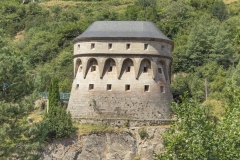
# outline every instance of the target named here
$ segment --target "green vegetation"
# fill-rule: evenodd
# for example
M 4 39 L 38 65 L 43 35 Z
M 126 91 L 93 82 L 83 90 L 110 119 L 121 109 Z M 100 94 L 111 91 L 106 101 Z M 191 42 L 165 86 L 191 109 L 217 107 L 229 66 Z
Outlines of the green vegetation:
M 60 104 L 60 95 L 59 91 L 58 82 L 57 78 L 54 78 L 51 83 L 49 91 L 49 106 L 46 113 L 45 114 L 43 121 L 44 122 L 47 124 L 47 128 L 48 134 L 46 138 L 52 139 L 56 138 L 69 137 L 70 135 L 74 130 L 73 131 L 73 126 L 71 118 L 71 114 L 69 112 L 67 113 L 65 108 Z
M 78 129 L 76 133 L 80 136 L 81 135 L 88 135 L 94 133 L 110 133 L 121 132 L 122 130 L 121 128 L 117 129 L 109 126 L 105 124 L 94 124 L 88 123 L 84 124 L 74 123 L 74 127 Z
M 147 130 L 146 132 L 146 128 L 140 128 L 138 131 L 140 138 L 143 139 L 147 137 L 148 135 Z
M 72 62 L 72 40 L 79 35 L 93 22 L 97 20 L 144 20 L 153 21 L 162 31 L 166 35 L 174 41 L 172 76 L 172 87 L 175 103 L 173 110 L 178 117 L 178 121 L 174 124 L 165 137 L 165 143 L 166 153 L 157 157 L 168 159 L 239 159 L 239 119 L 239 90 L 240 86 L 239 75 L 240 65 L 239 61 L 240 41 L 240 1 L 228 0 L 224 3 L 220 0 L 113 0 L 65 0 L 61 1 L 47 0 L 42 0 L 42 3 L 32 2 L 21 4 L 23 0 L 1 0 L 0 5 L 0 137 L 0 159 L 16 159 L 39 158 L 36 152 L 47 138 L 66 137 L 72 132 L 72 126 L 70 122 L 70 115 L 66 114 L 65 109 L 59 105 L 58 100 L 52 101 L 48 111 L 42 121 L 41 114 L 35 115 L 34 101 L 39 97 L 34 94 L 50 90 L 52 77 L 58 77 L 59 91 L 55 88 L 55 92 L 70 92 L 73 79 Z M 104 131 L 114 131 L 106 126 L 96 126 L 88 124 L 80 126 L 73 124 L 79 127 L 79 132 L 92 133 Z M 29 115 L 38 117 L 34 123 L 30 123 L 27 118 Z M 59 116 L 53 115 L 65 115 L 69 121 L 61 121 Z M 180 99 L 186 91 L 187 95 Z M 53 128 L 57 126 L 60 130 Z

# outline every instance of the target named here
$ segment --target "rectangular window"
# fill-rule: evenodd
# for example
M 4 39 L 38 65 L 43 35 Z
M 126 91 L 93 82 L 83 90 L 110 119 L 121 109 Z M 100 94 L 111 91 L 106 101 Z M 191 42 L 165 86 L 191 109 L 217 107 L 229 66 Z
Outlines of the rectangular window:
M 129 50 L 130 48 L 130 44 L 126 44 L 126 49 Z
M 91 66 L 91 72 L 96 71 L 96 66 Z
M 160 92 L 163 93 L 165 92 L 164 86 L 160 86 Z
M 143 70 L 144 73 L 147 73 L 148 71 L 148 67 L 144 67 Z
M 91 49 L 95 49 L 95 43 L 91 43 Z
M 78 44 L 78 49 L 80 49 L 80 44 Z
M 112 85 L 111 84 L 107 84 L 107 91 L 111 91 L 112 89 Z
M 162 74 L 162 69 L 160 68 L 158 68 L 158 73 L 161 74 Z
M 144 92 L 149 92 L 149 85 L 144 85 Z
M 148 44 L 144 44 L 144 50 L 147 50 L 148 48 Z
M 108 71 L 108 72 L 112 72 L 112 66 L 109 66 Z
M 111 50 L 112 48 L 112 43 L 109 43 L 108 45 L 108 49 Z
M 125 86 L 125 91 L 130 91 L 130 85 L 128 84 L 126 85 Z
M 77 90 L 79 88 L 79 84 L 77 84 L 76 87 Z
M 94 84 L 89 84 L 89 90 L 93 90 L 94 88 Z
M 127 67 L 126 70 L 126 72 L 130 72 L 130 67 Z

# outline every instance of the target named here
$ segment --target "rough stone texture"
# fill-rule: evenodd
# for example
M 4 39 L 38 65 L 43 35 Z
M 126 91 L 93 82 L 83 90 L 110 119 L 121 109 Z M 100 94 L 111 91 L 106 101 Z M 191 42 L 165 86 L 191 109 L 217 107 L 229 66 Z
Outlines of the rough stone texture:
M 42 154 L 42 159 L 48 160 L 52 159 L 73 160 L 132 160 L 136 157 L 140 157 L 141 160 L 150 160 L 154 159 L 153 152 L 159 153 L 159 152 L 163 151 L 163 141 L 160 135 L 166 132 L 166 128 L 156 127 L 147 127 L 146 130 L 148 134 L 148 138 L 141 139 L 138 133 L 139 128 L 136 127 L 134 128 L 125 129 L 125 131 L 120 133 L 111 133 L 93 134 L 80 137 L 76 136 L 68 139 L 58 140 L 47 146 Z

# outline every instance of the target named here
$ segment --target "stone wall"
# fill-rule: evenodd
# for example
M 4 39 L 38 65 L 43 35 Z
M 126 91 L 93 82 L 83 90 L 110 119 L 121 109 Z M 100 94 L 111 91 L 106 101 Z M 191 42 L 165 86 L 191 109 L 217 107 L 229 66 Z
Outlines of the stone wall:
M 168 119 L 170 112 L 170 105 L 172 98 L 170 86 L 170 74 L 171 58 L 170 54 L 172 49 L 171 45 L 163 42 L 139 41 L 130 41 L 126 42 L 122 41 L 91 41 L 89 42 L 83 42 L 75 43 L 74 54 L 74 64 L 75 78 L 72 85 L 71 95 L 68 106 L 68 109 L 71 113 L 73 118 L 84 118 L 95 117 L 116 118 L 143 119 Z
M 102 125 L 106 124 L 107 125 L 113 127 L 134 127 L 151 126 L 162 126 L 166 125 L 167 126 L 171 124 L 171 123 L 175 121 L 176 120 L 171 119 L 167 120 L 168 119 L 150 120 L 144 120 L 134 119 L 130 119 L 110 118 L 73 118 L 73 120 L 82 124 L 89 123 L 97 124 Z

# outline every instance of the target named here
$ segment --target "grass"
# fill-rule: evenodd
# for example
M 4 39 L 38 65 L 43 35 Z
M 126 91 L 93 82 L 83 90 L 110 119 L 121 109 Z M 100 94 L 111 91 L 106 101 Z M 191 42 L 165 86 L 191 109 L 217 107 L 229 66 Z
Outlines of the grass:
M 233 2 L 237 1 L 239 0 L 224 0 L 222 1 L 226 4 L 229 4 Z
M 36 123 L 42 121 L 44 112 L 44 110 L 36 109 L 38 110 L 36 110 L 27 116 L 33 119 L 33 123 Z
M 114 133 L 121 132 L 124 130 L 121 128 L 114 128 L 105 124 L 106 125 L 98 124 L 92 124 L 90 123 L 82 124 L 75 122 L 74 124 L 74 128 L 75 127 L 77 131 L 76 130 L 76 134 L 80 136 L 83 135 L 88 135 L 94 133 Z

